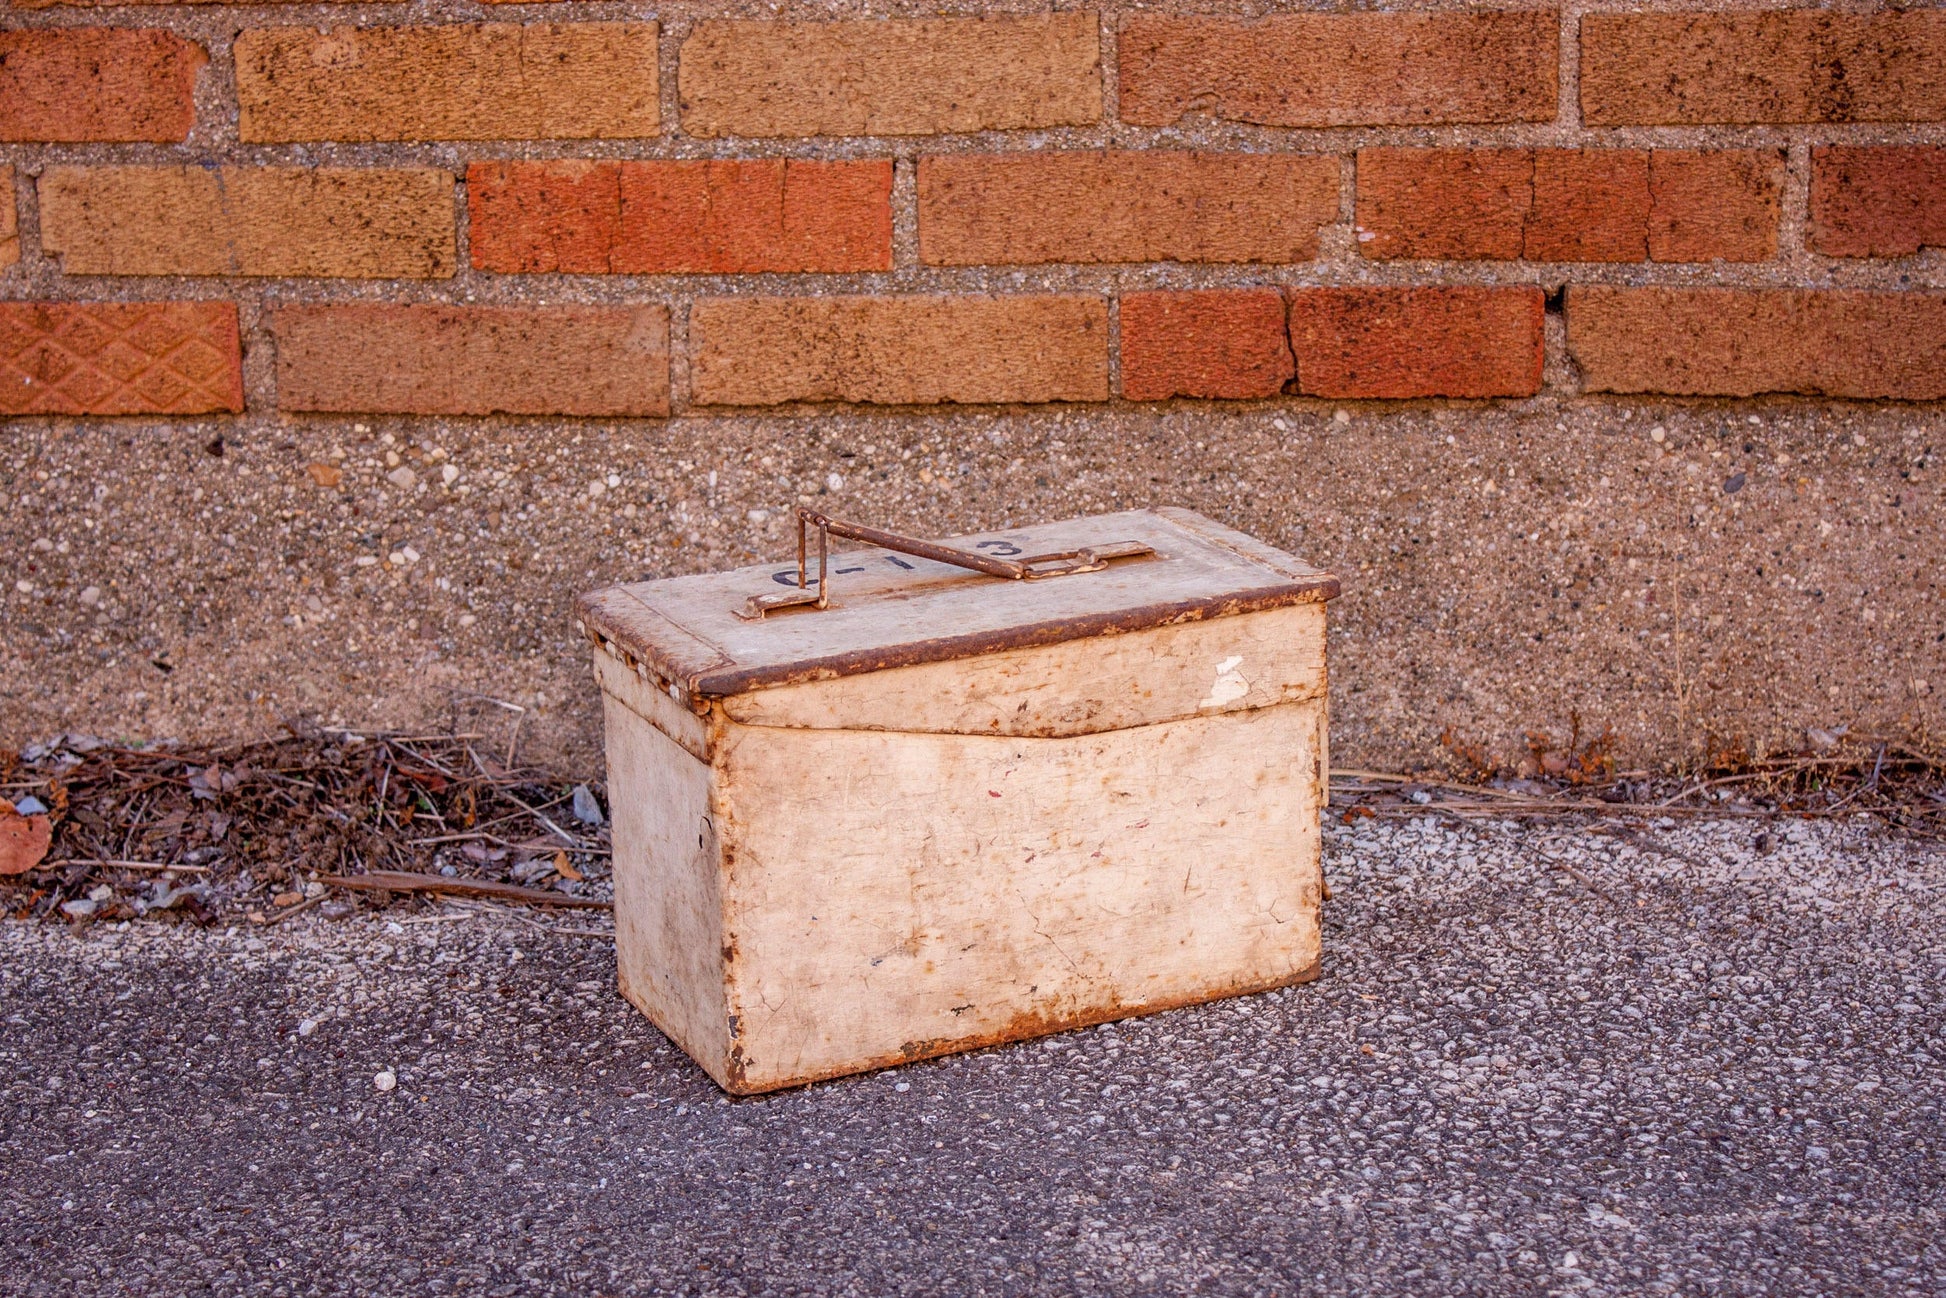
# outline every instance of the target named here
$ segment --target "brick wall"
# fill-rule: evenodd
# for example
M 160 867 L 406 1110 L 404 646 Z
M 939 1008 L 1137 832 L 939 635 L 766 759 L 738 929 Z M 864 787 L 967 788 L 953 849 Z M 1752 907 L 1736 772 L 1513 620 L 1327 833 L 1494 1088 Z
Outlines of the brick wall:
M 981 14 L 795 5 L 772 18 L 730 3 L 358 6 L 94 5 L 14 0 L 0 37 L 0 413 L 45 432 L 48 418 L 209 417 L 197 434 L 383 426 L 411 446 L 454 419 L 604 420 L 668 442 L 666 419 L 850 419 L 881 405 L 971 431 L 976 407 L 1060 406 L 1141 429 L 1205 402 L 1391 417 L 1388 402 L 1488 402 L 1515 412 L 1568 401 L 1612 421 L 1639 399 L 1797 396 L 1920 404 L 1946 397 L 1946 10 L 1535 8 L 1330 12 L 989 7 Z

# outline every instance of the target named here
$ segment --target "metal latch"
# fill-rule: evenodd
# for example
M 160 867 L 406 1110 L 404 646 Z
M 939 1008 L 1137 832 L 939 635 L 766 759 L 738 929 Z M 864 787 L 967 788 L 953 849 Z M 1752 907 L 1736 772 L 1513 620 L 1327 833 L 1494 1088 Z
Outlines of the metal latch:
M 822 610 L 829 606 L 828 564 L 829 538 L 833 535 L 1011 580 L 1035 580 L 1104 570 L 1111 560 L 1154 554 L 1153 546 L 1137 541 L 1123 541 L 1013 559 L 972 552 L 830 517 L 802 505 L 797 510 L 797 588 L 750 597 L 737 615 L 747 620 L 759 620 L 772 610 L 809 605 Z M 815 587 L 807 583 L 807 527 L 818 529 L 818 572 Z

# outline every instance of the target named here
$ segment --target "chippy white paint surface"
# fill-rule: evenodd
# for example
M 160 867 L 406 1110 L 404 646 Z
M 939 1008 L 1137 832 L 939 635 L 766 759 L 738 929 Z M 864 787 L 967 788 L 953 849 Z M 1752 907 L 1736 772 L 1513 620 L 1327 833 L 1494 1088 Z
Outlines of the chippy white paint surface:
M 618 939 L 623 992 L 730 1090 L 757 1091 L 1020 1035 L 1296 981 L 1319 962 L 1319 810 L 1324 760 L 1323 610 L 1300 606 L 1086 642 L 1023 651 L 740 695 L 699 718 L 611 657 L 597 663 L 607 699 Z M 1200 696 L 1228 677 L 1245 690 L 1213 706 Z M 731 719 L 732 706 L 779 723 L 750 725 Z M 1069 682 L 1069 697 L 1047 687 L 1049 669 Z M 776 696 L 785 706 L 741 708 Z
M 736 950 L 726 973 L 745 1086 L 760 1088 L 948 1050 L 957 1042 L 1016 1036 L 1293 980 L 1319 961 L 1319 837 L 1315 755 L 1319 705 L 1312 702 L 1061 739 L 728 726 L 722 744 L 721 829 L 735 853 L 723 880 L 724 917 Z
M 948 733 L 1054 736 L 1086 734 L 1214 711 L 1244 710 L 1319 697 L 1324 691 L 1324 605 L 1302 604 L 1203 622 L 1189 623 L 761 690 L 723 699 L 724 715 L 747 724 L 817 728 L 893 729 Z

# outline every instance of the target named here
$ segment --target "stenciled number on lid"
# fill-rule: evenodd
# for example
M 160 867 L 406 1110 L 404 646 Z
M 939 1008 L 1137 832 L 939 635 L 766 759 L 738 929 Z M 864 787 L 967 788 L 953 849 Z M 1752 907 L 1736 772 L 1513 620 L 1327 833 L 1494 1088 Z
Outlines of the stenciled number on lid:
M 1020 547 L 1004 540 L 989 540 L 976 543 L 976 548 L 993 553 L 1001 557 L 1009 557 L 1025 553 Z M 773 572 L 772 579 L 774 583 L 785 586 L 796 587 L 797 574 L 794 568 Z M 896 555 L 887 553 L 874 557 L 899 569 L 910 572 L 916 570 L 915 566 Z M 833 575 L 848 575 L 862 573 L 867 569 L 861 567 L 833 568 Z

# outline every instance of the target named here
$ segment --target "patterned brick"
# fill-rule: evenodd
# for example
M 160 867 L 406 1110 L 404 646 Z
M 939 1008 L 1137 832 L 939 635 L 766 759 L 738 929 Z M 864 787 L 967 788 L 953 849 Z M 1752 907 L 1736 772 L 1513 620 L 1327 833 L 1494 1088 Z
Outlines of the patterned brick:
M 1551 10 L 1426 13 L 1288 14 L 1259 19 L 1134 14 L 1123 21 L 1118 39 L 1121 117 L 1132 124 L 1171 125 L 1194 112 L 1224 120 L 1293 127 L 1552 121 L 1556 114 L 1559 14 Z
M 202 47 L 162 29 L 63 28 L 0 31 L 0 142 L 174 142 L 184 140 L 194 123 L 193 89 L 197 72 L 208 60 Z
M 1332 155 L 1194 153 L 1179 151 L 1090 151 L 926 157 L 918 164 L 919 230 L 922 261 L 935 265 L 1137 262 L 1295 262 L 1316 256 L 1318 227 L 1337 221 L 1340 160 Z
M 588 22 L 533 24 L 496 23 L 328 29 L 286 26 L 243 31 L 235 43 L 240 138 L 249 142 L 632 138 L 652 136 L 659 130 L 657 24 Z
M 1259 289 L 1129 293 L 1120 300 L 1121 394 L 1130 400 L 1147 401 L 1175 397 L 1248 399 L 1277 396 L 1295 373 L 1286 331 L 1286 305 L 1279 289 Z
M 39 182 L 42 248 L 59 257 L 67 274 L 302 276 L 389 278 L 444 278 L 453 274 L 457 255 L 452 175 L 442 171 L 412 168 L 117 166 L 49 168 Z
M 1108 316 L 1106 299 L 1087 294 L 703 298 L 692 305 L 689 331 L 694 399 L 704 405 L 762 405 L 795 402 L 842 402 L 904 404 L 1099 401 L 1108 397 Z
M 1588 391 L 1741 397 L 1770 393 L 1917 400 L 1946 399 L 1946 294 L 1913 292 L 1576 287 L 1569 290 L 1566 305 L 1569 345 Z
M 968 18 L 880 19 L 820 22 L 733 20 L 700 22 L 681 48 L 679 82 L 683 130 L 700 137 L 904 135 L 1055 127 L 1095 123 L 1102 116 L 1098 19 L 1092 12 Z
M 243 402 L 237 309 L 229 302 L 92 303 L 88 302 L 0 302 L 0 414 L 121 415 L 193 414 L 242 411 Z
M 1946 246 L 1946 148 L 1931 146 L 1885 147 L 1824 146 L 1814 150 L 1811 189 L 1811 247 L 1828 256 L 1905 256 L 1928 246 Z
M 467 173 L 473 265 L 480 269 L 506 273 L 678 273 L 857 272 L 892 268 L 891 169 L 890 161 L 728 160 L 721 161 L 501 162 L 472 164 Z
M 1581 104 L 1588 125 L 1932 121 L 1946 119 L 1946 10 L 1917 8 L 1862 14 L 1817 7 L 1749 12 L 1588 14 L 1581 20 Z
M 1300 393 L 1333 398 L 1518 397 L 1535 394 L 1541 381 L 1544 296 L 1538 287 L 1420 287 L 1416 288 L 1348 288 L 1293 290 L 1290 296 L 1290 335 Z
M 277 341 L 278 405 L 285 410 L 462 415 L 665 416 L 669 411 L 668 312 L 661 306 L 588 306 L 521 308 L 357 304 L 284 308 L 275 312 L 271 325 Z

